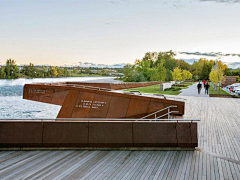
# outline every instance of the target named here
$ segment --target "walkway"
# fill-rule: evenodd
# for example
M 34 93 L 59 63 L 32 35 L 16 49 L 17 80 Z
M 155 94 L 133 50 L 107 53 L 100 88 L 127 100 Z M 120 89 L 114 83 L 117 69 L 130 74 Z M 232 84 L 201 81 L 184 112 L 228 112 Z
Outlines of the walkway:
M 186 118 L 200 118 L 201 120 L 198 125 L 199 148 L 206 152 L 192 151 L 99 151 L 74 150 L 64 151 L 0 151 L 0 179 L 93 179 L 133 179 L 137 180 L 142 179 L 166 179 L 177 180 L 184 179 L 188 180 L 197 179 L 229 179 L 240 180 L 240 103 L 239 99 L 222 98 L 188 97 L 186 99 Z
M 198 94 L 197 85 L 199 83 L 197 83 L 193 84 L 194 85 L 188 87 L 187 89 L 183 89 L 181 93 L 180 92 L 179 96 L 189 96 L 204 97 L 209 97 L 209 95 L 207 94 L 205 94 L 205 89 L 204 89 L 202 84 L 202 89 L 200 94 Z

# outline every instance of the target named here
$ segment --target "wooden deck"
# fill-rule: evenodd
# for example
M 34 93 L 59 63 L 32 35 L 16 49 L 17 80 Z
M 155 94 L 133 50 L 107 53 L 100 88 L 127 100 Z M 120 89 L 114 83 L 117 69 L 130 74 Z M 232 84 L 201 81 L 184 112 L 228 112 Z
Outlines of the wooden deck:
M 186 104 L 186 118 L 201 118 L 198 131 L 199 135 L 199 148 L 206 152 L 192 151 L 82 151 L 78 150 L 58 151 L 0 151 L 0 179 L 137 179 L 178 179 L 240 179 L 240 99 L 236 99 L 193 97 L 184 97 L 187 99 Z

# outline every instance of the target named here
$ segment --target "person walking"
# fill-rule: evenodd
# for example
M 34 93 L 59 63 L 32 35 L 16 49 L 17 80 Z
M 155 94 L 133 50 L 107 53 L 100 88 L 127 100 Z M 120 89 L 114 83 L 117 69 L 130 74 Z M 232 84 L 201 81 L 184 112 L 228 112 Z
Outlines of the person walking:
M 205 87 L 205 94 L 208 94 L 208 90 L 210 86 L 208 83 L 209 82 L 206 82 Z
M 203 81 L 204 88 L 205 90 L 206 80 Z
M 198 92 L 199 95 L 200 93 L 202 88 L 202 84 L 199 82 L 197 86 Z

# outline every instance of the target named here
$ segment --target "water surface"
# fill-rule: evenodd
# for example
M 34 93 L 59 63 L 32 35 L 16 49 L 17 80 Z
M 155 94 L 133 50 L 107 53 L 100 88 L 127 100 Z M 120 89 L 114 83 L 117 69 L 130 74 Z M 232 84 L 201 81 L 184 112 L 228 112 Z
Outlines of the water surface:
M 41 78 L 27 79 L 5 80 L 0 80 L 0 119 L 21 119 L 44 118 L 56 118 L 61 106 L 38 102 L 27 100 L 22 99 L 23 91 L 23 87 L 25 84 L 38 83 L 64 82 L 68 81 L 72 82 L 89 81 L 106 82 L 110 82 L 114 81 L 112 77 L 70 77 L 68 78 Z

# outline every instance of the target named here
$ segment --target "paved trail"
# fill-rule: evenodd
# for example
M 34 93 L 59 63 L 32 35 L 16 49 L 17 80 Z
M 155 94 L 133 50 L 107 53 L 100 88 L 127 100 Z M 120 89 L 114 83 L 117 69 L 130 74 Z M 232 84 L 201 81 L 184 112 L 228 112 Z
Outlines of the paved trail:
M 199 83 L 197 83 L 193 84 L 194 85 L 188 87 L 188 89 L 183 89 L 181 93 L 180 92 L 179 96 L 189 96 L 204 97 L 209 97 L 209 95 L 207 94 L 205 94 L 205 89 L 203 87 L 203 83 L 202 85 L 202 89 L 200 94 L 198 94 L 197 85 Z

